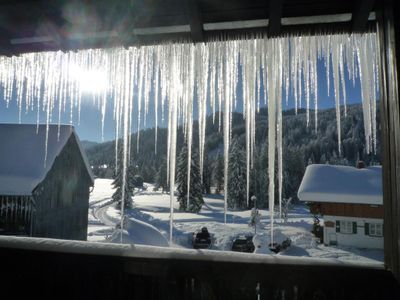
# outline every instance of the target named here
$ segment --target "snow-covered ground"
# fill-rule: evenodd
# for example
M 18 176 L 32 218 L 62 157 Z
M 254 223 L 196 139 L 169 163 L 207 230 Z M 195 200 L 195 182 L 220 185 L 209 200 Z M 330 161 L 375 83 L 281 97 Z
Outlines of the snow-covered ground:
M 212 195 L 204 197 L 205 204 L 198 214 L 182 212 L 178 212 L 179 202 L 175 202 L 173 241 L 172 247 L 192 248 L 191 240 L 193 232 L 206 225 L 212 236 L 212 249 L 230 251 L 233 240 L 238 234 L 254 234 L 254 228 L 248 226 L 251 210 L 241 211 L 227 211 L 227 224 L 224 224 L 223 203 L 223 197 Z M 373 263 L 383 263 L 383 250 L 360 249 L 349 247 L 337 247 L 327 246 L 317 243 L 310 231 L 312 227 L 313 219 L 306 206 L 297 205 L 293 208 L 286 223 L 279 220 L 274 223 L 274 241 L 281 242 L 288 237 L 292 240 L 292 246 L 276 255 L 284 255 L 302 257 L 311 257 L 336 259 L 340 261 L 355 261 Z M 125 229 L 123 233 L 123 243 L 132 243 L 161 246 L 168 246 L 169 226 L 169 195 L 153 190 L 153 186 L 147 183 L 147 190 L 136 192 L 134 198 L 134 208 L 126 210 Z M 96 179 L 95 187 L 90 197 L 88 241 L 111 242 L 119 243 L 122 239 L 119 231 L 115 232 L 115 225 L 120 221 L 120 212 L 109 202 L 114 191 L 111 184 L 113 180 L 105 179 Z M 270 233 L 269 214 L 268 210 L 261 210 L 261 224 L 257 229 L 257 234 L 254 238 L 257 253 L 271 253 L 267 246 L 270 242 Z

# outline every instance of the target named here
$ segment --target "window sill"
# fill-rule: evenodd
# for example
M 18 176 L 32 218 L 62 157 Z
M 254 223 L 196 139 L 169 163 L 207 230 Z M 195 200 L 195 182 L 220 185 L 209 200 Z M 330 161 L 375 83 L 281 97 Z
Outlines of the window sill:
M 355 262 L 340 262 L 336 260 L 241 253 L 206 250 L 199 250 L 133 245 L 126 245 L 20 237 L 10 237 L 0 236 L 0 256 L 3 262 L 0 274 L 5 293 L 9 292 L 18 297 L 22 293 L 29 292 L 30 297 L 37 296 L 41 299 L 53 296 L 61 291 L 69 299 L 102 299 L 106 298 L 155 299 L 253 299 L 256 294 L 256 287 L 262 300 L 272 294 L 276 295 L 285 294 L 287 299 L 311 299 L 315 293 L 319 295 L 322 291 L 327 300 L 343 294 L 349 299 L 371 295 L 381 295 L 379 299 L 386 299 L 400 294 L 400 289 L 392 273 L 384 269 L 383 264 L 363 264 Z M 351 282 L 351 285 L 337 285 L 336 282 Z M 374 285 L 366 287 L 364 282 L 374 282 Z M 24 288 L 20 289 L 23 281 Z
M 41 238 L 6 236 L 0 236 L 0 248 L 7 248 L 38 251 L 91 255 L 116 256 L 130 258 L 158 259 L 163 260 L 169 259 L 178 260 L 211 261 L 238 263 L 263 264 L 303 266 L 327 266 L 356 267 L 379 269 L 384 269 L 383 263 L 349 262 L 345 262 L 332 259 L 327 259 L 304 257 L 293 257 L 281 255 L 262 254 L 242 253 L 238 252 L 224 251 L 193 249 L 171 248 L 142 245 L 102 243 L 94 242 Z

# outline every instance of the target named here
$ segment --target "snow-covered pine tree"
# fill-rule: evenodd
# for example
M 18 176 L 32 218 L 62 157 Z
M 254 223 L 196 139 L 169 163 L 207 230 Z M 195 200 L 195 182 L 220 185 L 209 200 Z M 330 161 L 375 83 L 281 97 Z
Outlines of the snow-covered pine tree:
M 237 209 L 239 208 L 241 209 L 246 208 L 247 203 L 246 199 L 247 195 L 246 190 L 246 170 L 245 155 L 238 142 L 237 139 L 234 139 L 231 146 L 228 169 L 228 204 L 229 208 Z
M 113 185 L 116 190 L 112 196 L 113 201 L 117 203 L 117 208 L 121 209 L 122 197 L 123 179 L 126 175 L 125 191 L 124 196 L 124 208 L 132 208 L 132 200 L 134 188 L 134 167 L 129 165 L 125 174 L 124 175 L 122 163 L 120 163 L 116 173 L 114 177 Z M 119 156 L 122 157 L 122 154 Z
M 214 167 L 213 174 L 215 176 L 213 176 L 215 188 L 215 193 L 218 194 L 223 190 L 224 180 L 224 163 L 223 156 L 219 154 L 217 157 Z
M 199 163 L 199 159 L 198 155 L 196 151 L 192 151 L 190 174 L 189 206 L 187 206 L 187 179 L 188 153 L 188 149 L 185 145 L 182 149 L 178 157 L 177 166 L 177 177 L 176 182 L 178 195 L 178 199 L 180 206 L 180 210 L 194 212 L 199 212 L 204 202 L 203 200 L 202 193 L 203 189 L 201 180 Z
M 212 169 L 211 164 L 206 151 L 204 156 L 203 175 L 203 179 L 202 183 L 203 187 L 203 192 L 206 194 L 211 194 L 212 174 Z
M 253 207 L 251 211 L 250 222 L 249 221 L 249 226 L 254 227 L 255 233 L 256 235 L 257 231 L 257 227 L 260 223 L 261 219 L 261 215 L 256 207 Z
M 167 161 L 165 157 L 162 160 L 161 164 L 157 172 L 155 180 L 156 186 L 158 189 L 161 188 L 163 193 L 169 190 L 169 187 L 167 177 Z
M 283 198 L 282 201 L 282 215 L 285 223 L 286 223 L 290 212 L 292 208 L 292 199 L 291 197 L 289 198 Z
M 253 167 L 250 171 L 250 195 L 255 195 L 257 199 L 257 207 L 266 207 L 268 202 L 268 182 L 269 182 L 266 169 L 267 163 L 267 144 L 264 144 L 257 147 L 254 156 Z

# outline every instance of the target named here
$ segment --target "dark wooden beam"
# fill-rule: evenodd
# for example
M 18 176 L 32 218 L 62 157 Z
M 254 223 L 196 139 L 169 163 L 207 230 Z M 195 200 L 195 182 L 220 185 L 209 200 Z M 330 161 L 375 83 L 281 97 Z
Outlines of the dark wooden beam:
M 203 24 L 201 11 L 198 0 L 186 0 L 187 4 L 187 11 L 191 33 L 192 40 L 195 42 L 200 42 L 204 40 L 203 29 Z
M 283 1 L 285 0 L 270 0 L 269 3 L 269 16 L 268 14 L 269 22 L 269 35 L 272 36 L 276 36 L 280 34 L 281 28 L 281 21 L 282 13 Z
M 399 41 L 400 35 L 400 6 L 396 0 L 386 0 L 378 4 L 378 12 L 377 16 L 379 22 L 380 52 L 382 64 L 382 80 L 381 99 L 380 103 L 381 107 L 382 144 L 383 190 L 384 216 L 384 241 L 385 265 L 396 277 L 399 282 L 400 280 L 400 192 L 400 112 L 399 90 L 400 81 L 399 77 L 400 67 L 399 63 L 400 59 Z
M 366 25 L 368 21 L 369 15 L 374 5 L 375 0 L 356 0 L 355 3 L 352 14 L 352 30 L 358 32 L 360 32 L 364 30 Z
M 10 38 L 4 35 L 0 37 L 0 55 L 8 56 L 12 56 L 14 54 L 14 50 L 11 44 L 10 43 Z

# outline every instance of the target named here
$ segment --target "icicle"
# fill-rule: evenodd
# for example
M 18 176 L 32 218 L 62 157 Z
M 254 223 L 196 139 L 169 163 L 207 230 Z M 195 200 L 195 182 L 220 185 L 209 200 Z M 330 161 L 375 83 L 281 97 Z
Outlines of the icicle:
M 276 139 L 276 125 L 277 98 L 279 75 L 277 70 L 280 63 L 278 53 L 278 43 L 277 39 L 267 40 L 267 44 L 270 52 L 267 58 L 267 66 L 269 87 L 268 92 L 268 168 L 269 190 L 269 195 L 268 193 L 269 201 L 270 220 L 271 228 L 271 244 L 273 244 L 273 233 L 274 211 L 274 200 L 275 186 L 274 182 L 275 178 L 275 161 Z
M 227 42 L 222 44 L 220 50 L 226 56 L 219 62 L 222 64 L 222 68 L 223 76 L 225 84 L 219 87 L 220 93 L 220 97 L 224 96 L 224 124 L 223 128 L 224 146 L 224 222 L 226 225 L 227 219 L 227 211 L 228 189 L 228 173 L 229 157 L 229 153 L 231 134 L 231 116 L 233 97 L 234 93 L 233 88 L 234 78 L 230 75 L 234 74 L 234 68 L 236 68 L 237 61 L 232 56 L 234 50 L 236 45 L 234 42 Z
M 159 95 L 159 75 L 160 69 L 159 71 L 160 66 L 157 60 L 154 67 L 155 67 L 154 84 L 154 104 L 155 124 L 155 154 L 157 154 L 157 147 L 158 127 L 158 109 L 159 103 L 158 99 Z M 158 58 L 159 54 L 159 47 L 157 47 L 156 57 L 157 56 Z
M 340 88 L 339 82 L 340 84 L 339 73 L 339 65 L 340 53 L 339 55 L 340 49 L 340 41 L 339 41 L 337 36 L 334 36 L 332 40 L 332 66 L 333 70 L 334 88 L 335 101 L 336 113 L 337 128 L 338 142 L 338 152 L 340 157 L 341 155 L 341 126 L 340 105 L 340 91 L 339 86 Z
M 280 44 L 279 51 L 279 59 L 277 85 L 277 95 L 276 99 L 277 103 L 277 141 L 278 163 L 278 186 L 279 208 L 279 217 L 282 221 L 282 201 L 283 179 L 283 151 L 282 146 L 283 148 L 282 141 L 283 130 L 282 109 L 282 73 L 283 75 L 282 68 L 282 49 Z
M 68 111 L 70 124 L 79 119 L 85 86 L 81 81 L 81 72 L 99 70 L 109 74 L 106 88 L 101 91 L 92 91 L 93 105 L 101 111 L 101 127 L 103 133 L 105 117 L 109 106 L 108 99 L 113 99 L 114 105 L 112 115 L 115 121 L 115 154 L 116 168 L 121 164 L 125 171 L 131 159 L 130 154 L 132 120 L 137 121 L 137 152 L 139 148 L 140 127 L 145 126 L 150 104 L 150 95 L 154 94 L 155 136 L 155 152 L 157 145 L 157 132 L 159 113 L 158 106 L 161 106 L 161 120 L 164 121 L 164 109 L 168 110 L 168 177 L 171 187 L 171 204 L 170 239 L 172 242 L 173 210 L 173 197 L 176 149 L 176 133 L 178 124 L 182 124 L 189 152 L 192 148 L 193 101 L 195 92 L 198 103 L 200 167 L 202 171 L 204 162 L 206 114 L 209 105 L 213 113 L 213 122 L 218 109 L 220 131 L 223 124 L 225 177 L 224 190 L 224 219 L 226 223 L 227 203 L 227 186 L 229 155 L 229 146 L 232 134 L 232 111 L 237 102 L 236 91 L 239 84 L 243 85 L 243 109 L 246 127 L 247 201 L 249 197 L 250 173 L 255 145 L 255 112 L 259 109 L 262 95 L 268 100 L 269 152 L 270 201 L 273 201 L 275 156 L 277 150 L 279 201 L 282 197 L 282 94 L 285 90 L 286 102 L 293 101 L 296 112 L 302 104 L 303 94 L 307 110 L 307 124 L 309 120 L 310 101 L 314 100 L 315 118 L 315 130 L 317 130 L 318 90 L 318 63 L 325 62 L 328 94 L 332 84 L 334 91 L 337 123 L 339 155 L 341 150 L 340 113 L 342 96 L 346 115 L 345 67 L 350 79 L 360 78 L 367 153 L 376 150 L 376 100 L 380 82 L 379 42 L 375 33 L 347 35 L 290 36 L 269 40 L 265 36 L 251 34 L 240 39 L 227 41 L 220 37 L 206 43 L 181 43 L 125 48 L 101 49 L 95 50 L 91 49 L 74 52 L 50 52 L 23 54 L 17 57 L 0 57 L 0 84 L 3 88 L 4 101 L 8 107 L 10 101 L 16 101 L 19 120 L 23 110 L 36 112 L 37 130 L 45 130 L 45 140 L 44 165 L 46 165 L 49 128 L 54 117 L 60 125 L 62 112 Z M 15 203 L 7 197 L 4 214 L 10 214 Z M 239 60 L 241 68 L 243 82 L 239 83 Z M 134 91 L 135 95 L 135 118 L 132 117 Z M 188 162 L 188 186 L 190 186 L 190 166 Z M 117 154 L 122 147 L 124 153 L 120 159 Z M 334 83 L 330 83 L 331 69 Z M 43 119 L 46 125 L 38 126 Z M 294 94 L 291 100 L 289 94 Z
M 175 175 L 176 153 L 177 122 L 177 117 L 179 101 L 179 90 L 177 87 L 181 86 L 179 69 L 181 66 L 179 63 L 179 56 L 180 52 L 178 47 L 174 45 L 171 50 L 170 59 L 171 66 L 169 70 L 169 77 L 171 81 L 170 91 L 169 92 L 170 96 L 168 104 L 169 104 L 169 118 L 170 116 L 169 125 L 170 123 L 169 130 L 168 138 L 169 152 L 169 159 L 168 163 L 169 167 L 170 196 L 170 219 L 169 238 L 170 244 L 172 244 L 173 230 L 173 218 L 174 210 L 173 205 L 175 201 L 174 193 L 175 191 Z
M 193 118 L 193 98 L 194 94 L 193 92 L 194 88 L 195 74 L 194 70 L 195 56 L 195 52 L 193 47 L 190 48 L 189 64 L 186 64 L 189 68 L 185 77 L 187 79 L 188 89 L 188 94 L 185 98 L 187 103 L 186 117 L 187 137 L 188 156 L 187 173 L 187 202 L 186 206 L 189 210 L 190 200 L 190 185 L 192 157 L 192 140 Z
M 366 152 L 370 153 L 373 147 L 374 143 L 373 141 L 376 139 L 376 122 L 375 115 L 371 115 L 376 112 L 376 96 L 374 77 L 375 77 L 375 73 L 371 65 L 370 60 L 372 55 L 371 51 L 374 51 L 369 43 L 368 43 L 367 35 L 359 39 L 359 43 L 357 49 L 358 67 L 361 86 L 362 101 L 364 122 L 364 126 L 366 142 Z
M 203 44 L 199 44 L 196 54 L 197 68 L 198 72 L 197 77 L 197 86 L 198 108 L 199 140 L 200 173 L 201 179 L 202 181 L 203 179 L 204 151 L 205 143 L 206 115 L 207 111 L 207 94 L 208 86 L 209 56 L 208 48 Z
M 11 199 L 11 209 L 10 218 L 14 221 L 15 221 L 16 213 L 15 197 L 12 196 Z
M 136 152 L 139 153 L 140 130 L 141 122 L 141 115 L 142 113 L 141 106 L 142 108 L 143 91 L 145 83 L 142 82 L 144 81 L 145 77 L 146 76 L 141 74 L 145 74 L 146 58 L 144 51 L 145 47 L 141 47 L 143 48 L 140 48 L 139 57 L 139 75 L 140 73 L 138 84 L 138 97 L 137 104 L 138 102 L 137 127 L 137 139 L 136 143 L 137 147 Z
M 5 204 L 4 203 L 5 212 L 5 220 L 7 224 L 8 217 L 8 213 L 9 209 L 8 198 L 10 197 L 6 196 L 4 198 L 5 202 L 4 200 Z
M 210 71 L 210 83 L 209 87 L 210 93 L 210 105 L 212 109 L 212 116 L 213 124 L 215 124 L 216 106 L 216 98 L 215 100 L 216 94 L 216 67 L 217 63 L 216 58 L 217 57 L 215 49 L 215 44 L 216 43 L 212 42 L 208 44 L 210 49 L 209 52 L 209 57 L 210 61 L 209 65 Z
M 311 93 L 314 97 L 314 116 L 315 128 L 315 132 L 317 132 L 318 124 L 318 100 L 317 102 L 318 96 L 318 74 L 317 70 L 318 54 L 317 56 L 318 46 L 317 37 L 312 37 L 311 39 L 310 56 L 310 68 L 311 76 L 310 74 L 312 92 Z
M 347 114 L 347 107 L 346 90 L 344 74 L 344 70 L 343 51 L 343 45 L 341 42 L 339 49 L 339 71 L 340 79 L 342 90 L 343 101 L 344 107 L 344 115 L 346 118 Z
M 123 67 L 124 77 L 123 75 L 124 85 L 125 88 L 122 92 L 123 113 L 123 137 L 122 141 L 123 145 L 123 157 L 122 172 L 123 176 L 122 185 L 121 208 L 120 230 L 121 238 L 121 245 L 123 242 L 124 219 L 125 217 L 124 213 L 125 205 L 125 191 L 127 176 L 129 162 L 128 159 L 128 145 L 130 130 L 129 126 L 130 122 L 129 120 L 130 112 L 131 93 L 130 84 L 130 77 L 131 73 L 129 68 L 130 64 L 129 57 L 126 53 L 123 58 Z
M 25 200 L 24 203 L 24 222 L 27 223 L 27 219 L 28 220 L 27 218 L 29 213 L 30 202 L 29 204 L 29 198 L 27 197 L 23 199 Z
M 255 91 L 257 87 L 260 88 L 258 81 L 259 76 L 256 75 L 259 73 L 260 66 L 256 63 L 260 62 L 257 51 L 261 43 L 256 40 L 253 43 L 239 42 L 239 48 L 241 52 L 242 77 L 243 85 L 243 109 L 245 121 L 246 133 L 246 201 L 247 207 L 249 206 L 250 176 L 253 148 L 253 142 L 255 139 L 255 128 L 253 127 L 255 116 L 255 103 L 259 108 L 259 96 L 256 103 L 256 95 Z

